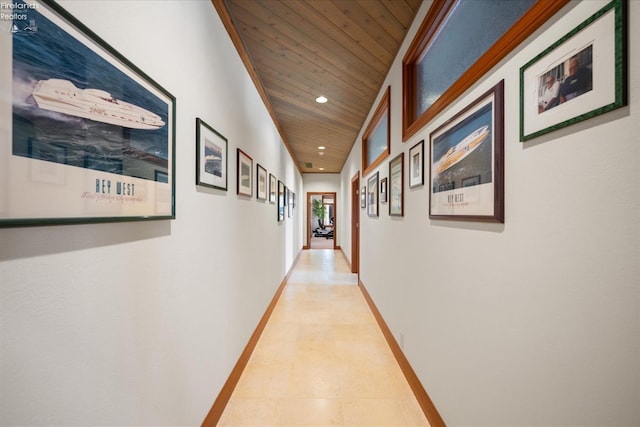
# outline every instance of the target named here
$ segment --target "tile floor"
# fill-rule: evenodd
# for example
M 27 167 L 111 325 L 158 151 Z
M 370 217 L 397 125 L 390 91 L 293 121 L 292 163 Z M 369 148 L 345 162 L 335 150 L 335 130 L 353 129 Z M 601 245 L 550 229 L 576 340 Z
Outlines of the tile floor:
M 357 284 L 357 275 L 351 274 L 340 251 L 326 250 L 304 250 L 301 255 L 256 347 L 217 425 L 226 427 L 247 426 L 259 427 L 346 426 L 429 426 L 427 421 L 388 346 Z

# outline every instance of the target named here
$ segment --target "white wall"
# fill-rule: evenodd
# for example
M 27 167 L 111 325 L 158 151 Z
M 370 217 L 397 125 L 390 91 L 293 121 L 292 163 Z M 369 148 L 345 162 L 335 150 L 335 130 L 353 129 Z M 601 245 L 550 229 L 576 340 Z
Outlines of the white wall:
M 519 142 L 519 68 L 605 4 L 602 0 L 571 3 L 492 70 L 458 100 L 406 143 L 401 143 L 401 59 L 428 7 L 425 3 L 386 81 L 391 87 L 391 159 L 424 138 L 428 145 L 430 132 L 501 80 L 505 79 L 505 224 L 490 224 L 428 219 L 429 184 L 409 191 L 405 174 L 405 217 L 391 219 L 383 208 L 378 219 L 369 218 L 361 210 L 361 278 L 448 426 L 640 425 L 640 192 L 636 183 L 640 181 L 640 112 L 639 61 L 637 44 L 640 40 L 640 2 L 629 1 L 629 106 L 524 143 Z M 342 206 L 349 206 L 350 180 L 361 167 L 360 143 L 356 143 L 342 173 Z M 342 247 L 349 256 L 349 229 L 341 228 Z M 382 178 L 388 175 L 387 161 L 379 169 Z
M 340 180 L 340 174 L 318 173 L 307 173 L 303 175 L 303 185 L 304 197 L 302 200 L 303 214 L 304 221 L 306 221 L 307 215 L 307 193 L 319 192 L 336 193 L 336 199 L 339 199 L 341 195 Z M 342 205 L 341 203 L 336 203 L 337 215 L 340 216 L 342 211 L 346 205 Z M 305 230 L 304 244 L 309 245 Z M 336 240 L 335 244 L 339 246 L 340 242 L 335 235 Z M 338 226 L 338 230 L 343 226 L 342 222 Z
M 283 278 L 302 246 L 302 217 L 297 209 L 294 217 L 278 224 L 275 205 L 236 195 L 236 147 L 241 148 L 298 194 L 302 194 L 302 177 L 296 169 L 210 1 L 100 1 L 82 2 L 67 0 L 60 4 L 177 98 L 176 178 L 176 220 L 164 221 L 0 229 L 0 425 L 200 425 Z M 229 140 L 229 183 L 227 192 L 195 187 L 195 117 L 202 118 Z

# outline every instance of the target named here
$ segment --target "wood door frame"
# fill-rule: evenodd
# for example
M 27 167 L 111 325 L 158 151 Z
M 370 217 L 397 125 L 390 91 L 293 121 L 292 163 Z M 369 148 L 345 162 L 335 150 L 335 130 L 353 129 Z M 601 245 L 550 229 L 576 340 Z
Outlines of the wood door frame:
M 351 202 L 352 206 L 351 213 L 351 273 L 359 273 L 359 264 L 360 246 L 359 247 L 360 238 L 360 172 L 358 171 L 351 180 Z
M 334 250 L 338 247 L 336 242 L 337 242 L 338 211 L 337 202 L 337 192 L 307 192 L 307 205 L 306 234 L 306 244 L 304 249 L 311 249 L 311 244 L 310 246 L 312 234 L 311 223 L 312 214 L 311 201 L 312 196 L 332 196 L 334 201 L 334 221 L 333 228 L 334 232 L 333 245 Z

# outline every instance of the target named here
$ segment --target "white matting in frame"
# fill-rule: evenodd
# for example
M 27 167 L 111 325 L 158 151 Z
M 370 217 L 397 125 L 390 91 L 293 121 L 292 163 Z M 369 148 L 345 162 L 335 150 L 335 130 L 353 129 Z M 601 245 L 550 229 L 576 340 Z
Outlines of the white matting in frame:
M 626 90 L 625 86 L 626 60 L 623 56 L 625 51 L 626 35 L 623 13 L 624 0 L 613 0 L 521 68 L 520 73 L 520 140 L 525 141 L 626 105 Z M 544 95 L 544 85 L 548 82 L 557 85 L 558 100 L 548 107 L 542 107 L 539 101 Z M 571 91 L 567 88 L 573 83 L 582 87 L 579 91 Z M 579 80 L 588 80 L 588 84 L 582 84 Z M 562 94 L 572 93 L 571 97 Z
M 175 218 L 175 98 L 143 72 L 55 2 L 14 0 L 10 20 L 0 20 L 0 93 L 9 95 L 0 100 L 0 227 L 15 226 L 164 219 Z

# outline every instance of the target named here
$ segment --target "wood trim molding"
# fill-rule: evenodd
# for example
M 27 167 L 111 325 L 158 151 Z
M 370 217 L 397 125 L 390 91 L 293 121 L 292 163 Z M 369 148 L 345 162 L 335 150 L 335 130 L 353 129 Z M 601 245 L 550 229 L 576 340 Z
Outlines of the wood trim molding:
M 218 395 L 212 407 L 203 422 L 201 427 L 215 427 L 219 421 L 230 398 L 256 346 L 261 335 L 264 330 L 273 311 L 301 255 L 302 250 L 300 250 L 287 274 L 282 281 L 270 303 L 243 351 Z
M 349 270 L 351 270 L 351 263 L 343 249 L 340 247 L 335 248 L 338 249 L 339 249 L 342 254 L 343 257 L 348 266 Z
M 416 95 L 416 86 L 414 69 L 416 63 L 422 56 L 428 41 L 436 32 L 436 28 L 445 18 L 453 3 L 449 0 L 437 0 L 433 5 L 403 59 L 403 98 L 402 139 L 404 143 L 414 135 L 453 102 L 534 32 L 563 7 L 567 4 L 569 0 L 539 0 L 491 47 L 419 117 L 415 118 L 414 102 Z
M 374 316 L 391 350 L 414 394 L 431 427 L 446 427 L 446 425 L 421 383 L 410 364 L 394 337 L 390 329 L 384 320 L 362 282 L 358 279 L 358 285 Z
M 358 171 L 351 179 L 349 199 L 351 202 L 350 212 L 351 236 L 351 266 L 350 271 L 353 273 L 357 273 L 359 278 L 360 239 L 359 226 L 361 210 L 360 191 L 361 193 L 360 182 L 360 172 Z
M 300 174 L 304 173 L 297 162 L 296 157 L 287 140 L 285 134 L 278 121 L 273 107 L 267 95 L 264 87 L 251 58 L 237 30 L 234 25 L 233 20 L 224 0 L 211 0 L 227 32 L 256 88 L 268 111 L 279 134 L 296 167 Z
M 376 110 L 369 123 L 362 138 L 362 159 L 363 177 L 374 169 L 386 158 L 390 155 L 390 139 L 391 117 L 390 94 L 391 86 L 388 86 L 376 109 Z M 368 165 L 368 149 L 371 136 L 377 129 L 383 118 L 387 118 L 386 149 L 382 152 Z
M 337 192 L 307 192 L 306 211 L 307 211 L 306 228 L 305 226 L 306 234 L 306 239 L 305 237 L 306 244 L 303 249 L 312 249 L 310 244 L 312 225 L 311 227 L 312 209 L 312 204 L 311 200 L 312 196 L 316 196 L 320 195 L 322 196 L 329 195 L 333 197 L 334 203 L 334 220 L 333 229 L 334 233 L 333 244 L 333 248 L 334 250 L 338 248 L 337 243 L 338 217 Z

